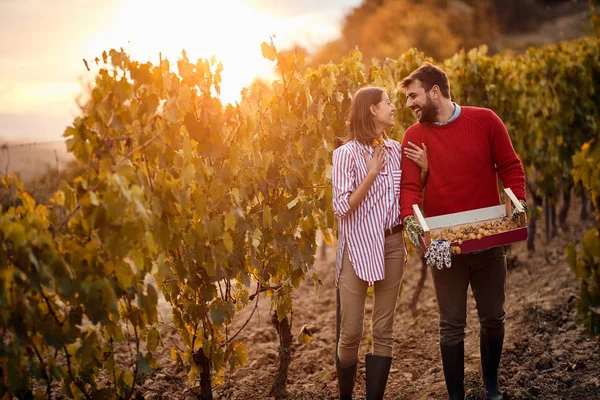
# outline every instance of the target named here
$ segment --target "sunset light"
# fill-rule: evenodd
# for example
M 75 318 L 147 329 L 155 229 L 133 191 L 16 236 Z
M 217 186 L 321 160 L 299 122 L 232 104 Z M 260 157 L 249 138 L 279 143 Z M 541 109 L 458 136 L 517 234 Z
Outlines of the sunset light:
M 304 2 L 261 0 L 229 0 L 211 1 L 173 0 L 169 2 L 153 0 L 118 0 L 96 1 L 62 0 L 56 4 L 43 0 L 11 1 L 0 1 L 0 121 L 0 140 L 21 140 L 27 138 L 60 139 L 62 132 L 53 121 L 60 121 L 59 126 L 69 124 L 80 112 L 77 101 L 85 98 L 88 85 L 94 79 L 96 70 L 93 61 L 89 63 L 91 71 L 87 71 L 81 59 L 90 61 L 101 57 L 103 51 L 122 48 L 136 61 L 158 63 L 160 54 L 175 66 L 184 48 L 190 61 L 214 56 L 223 66 L 220 100 L 224 103 L 234 103 L 240 100 L 240 91 L 258 77 L 267 81 L 274 79 L 275 64 L 262 57 L 260 44 L 272 37 L 278 49 L 283 50 L 298 44 L 314 52 L 320 45 L 339 36 L 341 19 L 349 8 L 358 4 L 360 0 L 332 0 L 324 4 L 314 0 Z M 36 120 L 42 128 L 28 129 L 28 121 Z
M 159 52 L 173 63 L 181 56 L 181 50 L 185 49 L 190 60 L 194 61 L 198 58 L 209 58 L 214 55 L 224 65 L 221 98 L 223 102 L 234 102 L 239 99 L 241 89 L 251 83 L 254 78 L 261 77 L 268 79 L 272 74 L 274 64 L 262 57 L 259 43 L 269 40 L 270 36 L 275 35 L 275 44 L 281 48 L 292 44 L 291 32 L 310 28 L 310 21 L 305 17 L 283 18 L 260 11 L 250 6 L 244 0 L 234 0 L 219 2 L 201 2 L 189 0 L 173 0 L 167 8 L 163 2 L 149 2 L 141 0 L 123 1 L 117 8 L 113 23 L 108 26 L 93 39 L 93 45 L 89 48 L 98 55 L 104 50 L 122 47 L 136 60 L 158 62 Z

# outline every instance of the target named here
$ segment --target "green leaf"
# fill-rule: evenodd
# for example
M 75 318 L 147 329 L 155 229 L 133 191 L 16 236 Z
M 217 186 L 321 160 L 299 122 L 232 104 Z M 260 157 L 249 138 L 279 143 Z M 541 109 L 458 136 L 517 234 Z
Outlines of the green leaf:
M 600 257 L 600 240 L 599 233 L 598 229 L 593 228 L 587 231 L 582 239 L 582 245 L 584 250 L 591 256 Z
M 150 374 L 152 372 L 152 368 L 148 359 L 142 355 L 142 353 L 141 352 L 137 354 L 137 360 L 138 364 L 139 372 L 146 374 Z
M 589 287 L 586 282 L 583 282 L 580 289 L 580 295 L 579 302 L 578 306 L 580 307 L 581 311 L 587 312 L 592 304 L 592 298 L 590 294 Z
M 155 328 L 153 327 L 148 331 L 147 342 L 147 347 L 150 352 L 154 352 L 157 348 L 160 341 L 160 335 L 159 331 Z
M 125 262 L 119 262 L 115 268 L 115 273 L 118 281 L 120 285 L 123 289 L 127 289 L 131 285 L 132 281 L 134 275 L 130 265 Z
M 163 281 L 170 277 L 171 273 L 170 262 L 166 261 L 165 258 L 165 254 L 161 252 L 157 260 L 157 268 L 156 277 L 157 277 L 159 281 Z
M 144 297 L 145 301 L 144 302 L 144 311 L 146 312 L 149 322 L 153 323 L 157 322 L 158 316 L 157 303 L 158 305 L 158 294 L 156 290 L 154 284 L 148 283 L 146 287 L 147 296 Z
M 210 308 L 210 313 L 212 321 L 218 326 L 222 326 L 224 322 L 227 318 L 227 310 L 226 303 L 219 298 L 211 303 Z

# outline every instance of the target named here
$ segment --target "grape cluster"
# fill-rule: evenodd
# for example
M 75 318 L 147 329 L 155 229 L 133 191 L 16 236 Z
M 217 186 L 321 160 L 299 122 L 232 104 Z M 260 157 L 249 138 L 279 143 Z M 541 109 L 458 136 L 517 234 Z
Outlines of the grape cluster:
M 474 225 L 464 226 L 455 228 L 449 227 L 441 229 L 431 233 L 431 240 L 444 240 L 461 245 L 466 240 L 471 240 L 480 239 L 484 237 L 519 228 L 519 224 L 507 217 L 504 217 L 495 221 L 487 221 Z M 451 249 L 454 254 L 460 254 L 461 250 L 459 246 L 452 246 Z

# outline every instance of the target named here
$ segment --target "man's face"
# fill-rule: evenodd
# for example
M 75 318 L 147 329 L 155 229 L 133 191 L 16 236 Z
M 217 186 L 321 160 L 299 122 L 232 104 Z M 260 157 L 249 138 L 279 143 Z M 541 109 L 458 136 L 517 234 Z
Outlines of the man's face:
M 437 117 L 438 112 L 437 108 L 430 95 L 425 90 L 422 84 L 418 79 L 409 84 L 406 91 L 407 99 L 407 108 L 411 109 L 419 123 L 430 122 L 435 122 Z

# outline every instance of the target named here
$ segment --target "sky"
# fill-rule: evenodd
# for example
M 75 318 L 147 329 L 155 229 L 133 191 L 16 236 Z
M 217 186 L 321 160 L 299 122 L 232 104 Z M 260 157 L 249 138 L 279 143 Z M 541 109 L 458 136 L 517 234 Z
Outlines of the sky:
M 312 48 L 338 36 L 341 20 L 350 9 L 360 4 L 361 0 L 76 0 L 0 0 L 0 141 L 46 141 L 59 140 L 64 130 L 78 113 L 76 99 L 83 91 L 83 82 L 93 80 L 93 73 L 86 70 L 82 59 L 91 60 L 110 48 L 123 48 L 136 60 L 157 62 L 160 52 L 173 63 L 185 48 L 190 60 L 214 56 L 224 64 L 221 101 L 234 103 L 239 97 L 239 92 L 256 77 L 271 78 L 273 64 L 261 56 L 260 44 L 274 34 L 277 48 L 288 48 L 296 43 Z

